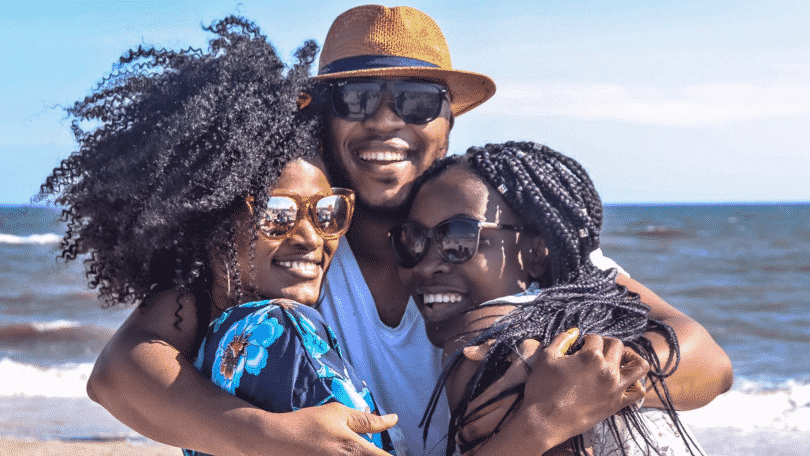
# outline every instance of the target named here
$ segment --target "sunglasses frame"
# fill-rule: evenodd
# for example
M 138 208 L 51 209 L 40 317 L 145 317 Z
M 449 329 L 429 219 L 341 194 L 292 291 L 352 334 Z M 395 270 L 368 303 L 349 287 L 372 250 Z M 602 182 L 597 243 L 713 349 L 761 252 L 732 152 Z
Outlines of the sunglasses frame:
M 344 188 L 333 187 L 330 194 L 324 194 L 320 193 L 313 195 L 309 198 L 305 198 L 298 194 L 281 190 L 277 190 L 267 196 L 266 200 L 275 197 L 283 197 L 292 199 L 296 203 L 297 209 L 295 222 L 292 228 L 282 235 L 272 235 L 266 233 L 262 223 L 266 218 L 263 214 L 258 221 L 259 232 L 264 236 L 273 240 L 284 240 L 292 236 L 300 224 L 304 213 L 319 236 L 326 240 L 336 239 L 345 234 L 351 222 L 355 204 L 355 194 L 353 190 Z M 347 198 L 349 202 L 347 214 L 347 223 L 338 233 L 327 233 L 323 231 L 316 219 L 317 215 L 313 213 L 319 201 L 323 199 L 335 195 L 343 196 Z
M 352 82 L 376 83 L 380 85 L 380 92 L 387 91 L 392 95 L 389 104 L 390 109 L 406 123 L 417 125 L 423 125 L 432 121 L 439 117 L 441 114 L 445 99 L 451 102 L 449 89 L 437 83 L 418 80 L 386 79 L 372 78 L 350 78 L 328 83 L 329 97 L 329 101 L 332 113 L 339 118 L 349 121 L 361 122 L 366 120 L 373 116 L 379 108 L 383 97 L 381 96 L 376 106 L 364 117 L 359 119 L 355 119 L 347 117 L 338 112 L 336 108 L 336 102 L 337 90 Z M 393 91 L 389 88 L 389 84 L 396 84 L 401 83 L 424 84 L 438 89 L 441 100 L 435 113 L 432 117 L 428 117 L 422 122 L 409 122 L 399 110 L 395 101 L 396 96 Z
M 421 228 L 421 235 L 429 243 L 433 245 L 441 259 L 446 262 L 453 264 L 461 264 L 473 258 L 479 249 L 481 229 L 487 228 L 508 230 L 522 232 L 526 231 L 524 227 L 513 225 L 482 221 L 473 217 L 461 215 L 456 215 L 440 222 L 430 228 L 426 228 L 415 222 L 406 222 L 393 227 L 389 232 L 389 236 L 390 242 L 399 266 L 405 269 L 411 269 L 420 263 L 425 257 L 430 246 L 426 245 L 419 258 L 412 262 L 404 262 L 400 255 L 399 250 L 396 245 L 397 241 L 395 231 L 399 231 L 407 224 L 416 225 Z M 438 227 L 454 221 L 460 221 L 467 222 L 475 227 L 475 238 L 474 247 L 468 258 L 457 260 L 453 260 L 447 257 L 443 250 L 439 246 L 435 234 Z

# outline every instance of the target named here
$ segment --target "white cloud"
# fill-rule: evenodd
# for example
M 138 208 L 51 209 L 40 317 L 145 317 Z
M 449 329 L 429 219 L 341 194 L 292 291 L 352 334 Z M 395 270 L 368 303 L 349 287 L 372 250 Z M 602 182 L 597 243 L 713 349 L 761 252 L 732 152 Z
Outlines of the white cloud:
M 490 114 L 512 114 L 532 116 L 556 116 L 589 120 L 608 120 L 636 124 L 683 126 L 696 126 L 748 120 L 810 116 L 810 84 L 788 83 L 757 84 L 751 83 L 708 83 L 675 88 L 663 88 L 647 86 L 585 83 L 531 83 L 508 81 L 499 81 L 496 96 L 479 109 Z

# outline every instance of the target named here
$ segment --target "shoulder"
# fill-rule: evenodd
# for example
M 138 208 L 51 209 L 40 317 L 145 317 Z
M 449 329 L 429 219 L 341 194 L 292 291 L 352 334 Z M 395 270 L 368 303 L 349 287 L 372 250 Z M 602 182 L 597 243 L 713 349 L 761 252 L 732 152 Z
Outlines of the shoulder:
M 134 310 L 119 330 L 132 336 L 139 335 L 150 335 L 155 339 L 162 340 L 173 346 L 186 355 L 192 352 L 198 329 L 198 319 L 197 304 L 193 295 L 189 293 L 183 293 L 177 290 L 166 290 L 149 296 Z
M 598 268 L 602 270 L 607 270 L 613 268 L 617 270 L 621 274 L 629 277 L 629 274 L 617 263 L 612 259 L 604 255 L 604 254 L 601 248 L 597 248 L 597 249 L 591 252 L 590 257 L 591 262 Z

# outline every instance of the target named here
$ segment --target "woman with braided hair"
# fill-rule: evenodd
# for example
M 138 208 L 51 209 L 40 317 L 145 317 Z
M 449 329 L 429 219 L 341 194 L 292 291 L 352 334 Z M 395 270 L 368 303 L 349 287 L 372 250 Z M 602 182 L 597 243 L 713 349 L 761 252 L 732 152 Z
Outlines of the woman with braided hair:
M 149 436 L 189 448 L 186 454 L 266 454 L 268 446 L 283 454 L 338 453 L 342 447 L 377 455 L 391 454 L 394 444 L 388 430 L 396 421 L 396 416 L 381 417 L 371 394 L 346 361 L 331 330 L 313 306 L 318 304 L 322 281 L 353 213 L 354 195 L 351 190 L 330 188 L 320 157 L 320 116 L 307 104 L 308 74 L 318 47 L 310 41 L 297 51 L 297 63 L 288 69 L 256 26 L 241 18 L 230 17 L 204 28 L 214 35 L 207 50 L 178 51 L 141 47 L 124 54 L 112 75 L 102 81 L 92 94 L 68 109 L 79 148 L 58 166 L 41 187 L 41 195 L 63 206 L 68 229 L 62 244 L 62 257 L 71 260 L 86 254 L 87 277 L 108 305 L 137 304 L 128 321 L 139 321 L 147 332 L 132 332 L 125 323 L 112 338 L 127 357 L 104 349 L 88 383 L 88 395 L 138 431 L 154 416 L 163 416 L 161 434 Z M 127 378 L 124 390 L 141 398 L 135 409 L 111 408 L 122 390 L 99 365 L 117 367 L 119 362 L 155 372 L 153 376 Z M 182 406 L 199 413 L 193 395 L 206 394 L 205 412 L 190 420 Z M 204 375 L 183 375 L 180 368 L 196 358 L 194 366 Z M 106 381 L 106 389 L 92 387 Z
M 665 410 L 629 408 L 546 454 L 586 454 L 586 449 L 598 455 L 661 454 L 701 454 L 701 449 L 681 424 L 670 401 L 664 380 L 677 369 L 679 358 L 678 340 L 671 327 L 648 317 L 650 308 L 617 282 L 617 269 L 601 270 L 594 265 L 590 255 L 598 246 L 603 213 L 600 199 L 587 173 L 577 162 L 546 147 L 528 142 L 512 142 L 470 148 L 464 156 L 449 156 L 429 169 L 414 185 L 408 221 L 391 229 L 390 238 L 401 267 L 400 272 L 424 318 L 430 342 L 444 349 L 446 364 L 424 421 L 428 423 L 445 387 L 451 410 L 447 455 L 454 453 L 457 442 L 462 453 L 486 454 L 487 435 L 466 443 L 456 431 L 478 418 L 482 411 L 504 401 L 510 403 L 495 431 L 522 399 L 525 385 L 514 385 L 498 397 L 485 397 L 481 394 L 518 360 L 518 348 L 523 348 L 522 356 L 543 355 L 543 350 L 568 350 L 555 335 L 563 331 L 583 335 L 573 342 L 572 352 L 597 341 L 591 334 L 605 336 L 604 356 L 622 356 L 633 363 L 631 354 L 610 349 L 617 339 L 643 357 L 651 368 L 646 381 Z M 516 438 L 507 448 L 511 454 L 541 454 L 549 448 L 535 448 Z M 647 336 L 665 343 L 671 356 L 662 363 L 655 352 L 660 351 Z

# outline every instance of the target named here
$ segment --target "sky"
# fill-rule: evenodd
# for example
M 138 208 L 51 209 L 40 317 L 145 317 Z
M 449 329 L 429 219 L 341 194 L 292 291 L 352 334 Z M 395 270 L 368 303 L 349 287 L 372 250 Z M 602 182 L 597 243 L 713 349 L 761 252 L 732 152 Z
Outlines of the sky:
M 461 153 L 469 146 L 512 140 L 532 140 L 575 158 L 587 168 L 605 203 L 695 203 L 810 202 L 810 1 L 546 1 L 431 1 L 407 2 L 434 18 L 446 35 L 454 68 L 483 73 L 495 79 L 498 93 L 485 104 L 457 118 L 450 138 L 450 152 Z M 0 13 L 3 70 L 0 74 L 0 204 L 28 204 L 49 172 L 76 148 L 63 108 L 88 95 L 127 49 L 143 44 L 169 48 L 205 47 L 210 36 L 200 28 L 232 13 L 254 21 L 289 63 L 296 47 L 311 38 L 321 44 L 333 19 L 340 13 L 363 2 L 263 1 L 31 1 L 5 5 Z

